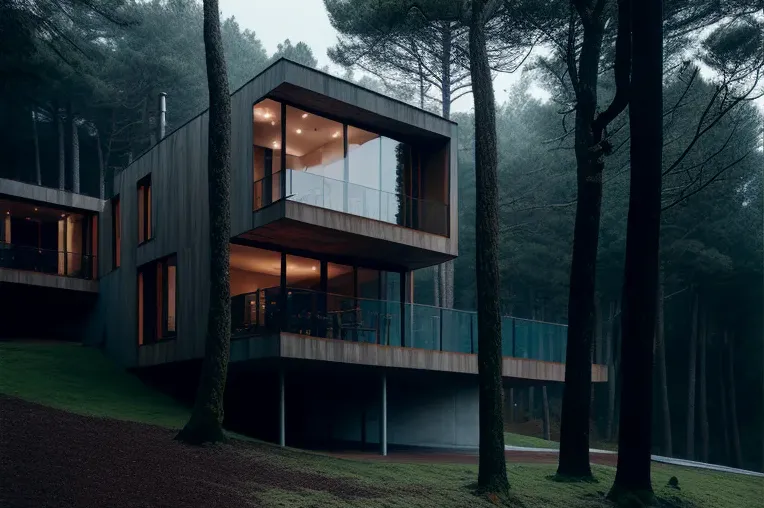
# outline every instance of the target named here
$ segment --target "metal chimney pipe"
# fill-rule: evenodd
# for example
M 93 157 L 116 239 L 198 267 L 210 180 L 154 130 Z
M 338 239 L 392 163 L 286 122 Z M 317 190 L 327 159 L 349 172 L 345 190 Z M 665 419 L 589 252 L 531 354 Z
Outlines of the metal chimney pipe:
M 158 131 L 157 136 L 157 140 L 160 141 L 165 137 L 166 125 L 166 93 L 161 92 L 158 97 L 158 118 L 157 127 Z

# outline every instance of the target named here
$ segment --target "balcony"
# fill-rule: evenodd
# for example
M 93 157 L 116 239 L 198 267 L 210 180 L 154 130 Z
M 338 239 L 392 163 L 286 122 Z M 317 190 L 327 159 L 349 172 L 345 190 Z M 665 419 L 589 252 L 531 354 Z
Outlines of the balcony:
M 96 257 L 91 255 L 38 248 L 0 242 L 0 268 L 18 270 L 90 280 L 95 278 Z
M 287 169 L 262 178 L 254 183 L 254 210 L 259 210 L 281 199 L 285 196 L 287 200 L 379 221 L 433 234 L 444 236 L 448 235 L 449 208 L 447 204 L 435 201 L 420 199 L 398 193 L 394 193 L 335 179 L 309 172 Z M 282 194 L 282 175 L 284 178 L 283 187 L 286 191 Z
M 421 349 L 433 351 L 474 354 L 478 352 L 477 313 L 473 312 L 392 301 L 359 298 L 289 287 L 284 296 L 278 286 L 236 296 L 232 300 L 232 333 L 234 339 L 285 332 L 305 336 L 361 343 Z M 506 316 L 502 320 L 502 356 L 561 363 L 565 361 L 567 330 L 565 325 L 535 321 Z

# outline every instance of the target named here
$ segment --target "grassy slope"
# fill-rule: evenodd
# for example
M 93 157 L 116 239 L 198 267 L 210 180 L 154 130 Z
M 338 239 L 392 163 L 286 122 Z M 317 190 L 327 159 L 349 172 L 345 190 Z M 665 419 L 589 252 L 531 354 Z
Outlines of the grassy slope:
M 80 414 L 148 423 L 167 427 L 180 428 L 188 418 L 188 411 L 172 399 L 150 389 L 137 378 L 127 374 L 97 350 L 74 344 L 60 343 L 0 343 L 0 392 L 30 401 Z
M 117 368 L 98 351 L 75 345 L 0 343 L 0 393 L 83 414 L 142 422 L 176 428 L 183 424 L 188 415 L 187 410 L 170 399 L 151 390 L 134 377 Z M 476 479 L 477 467 L 469 465 L 450 465 L 402 464 L 338 459 L 319 454 L 268 447 L 267 460 L 279 461 L 296 471 L 355 480 L 386 489 L 391 494 L 361 501 L 366 508 L 419 506 L 431 507 L 494 506 L 472 496 L 469 487 Z M 762 493 L 761 479 L 660 465 L 653 467 L 653 481 L 658 495 L 675 507 L 729 507 L 758 506 Z M 611 506 L 602 499 L 614 479 L 614 468 L 594 466 L 597 484 L 569 484 L 553 482 L 548 479 L 555 471 L 555 465 L 508 464 L 514 506 L 562 508 Z M 332 507 L 357 505 L 359 500 L 347 501 L 324 492 L 308 491 L 286 491 L 261 485 L 253 490 L 255 498 L 269 506 L 309 507 L 313 506 Z M 516 435 L 509 435 L 518 446 L 539 446 L 538 440 L 550 447 L 555 443 Z M 677 491 L 664 487 L 672 475 L 678 476 L 682 490 Z

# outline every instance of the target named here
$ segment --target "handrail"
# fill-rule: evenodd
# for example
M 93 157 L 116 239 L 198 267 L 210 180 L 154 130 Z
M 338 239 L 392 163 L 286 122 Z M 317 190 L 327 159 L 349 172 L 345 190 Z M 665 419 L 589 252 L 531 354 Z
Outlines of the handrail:
M 430 203 L 436 205 L 440 205 L 447 209 L 449 204 L 434 200 L 422 198 L 418 198 L 402 193 L 386 191 L 381 189 L 374 188 L 351 182 L 345 180 L 341 180 L 310 172 L 291 169 L 285 169 L 286 173 L 294 173 L 310 175 L 311 177 L 320 178 L 320 179 L 347 185 L 395 197 L 400 197 L 404 199 L 418 201 L 416 202 Z M 265 176 L 253 182 L 257 184 L 266 180 L 267 179 L 272 179 L 281 174 L 282 170 L 271 172 L 271 175 Z

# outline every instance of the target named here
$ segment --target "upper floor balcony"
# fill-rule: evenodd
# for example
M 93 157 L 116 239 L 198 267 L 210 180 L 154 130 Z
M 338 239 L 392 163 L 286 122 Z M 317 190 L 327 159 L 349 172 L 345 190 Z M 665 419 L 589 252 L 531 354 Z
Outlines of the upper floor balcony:
M 234 211 L 234 231 L 237 237 L 262 246 L 302 250 L 329 256 L 345 256 L 406 269 L 414 269 L 443 262 L 457 257 L 458 215 L 456 196 L 456 125 L 437 116 L 339 79 L 287 61 L 279 61 L 234 95 L 232 105 L 237 112 L 250 97 L 248 120 L 252 127 L 247 154 L 250 171 L 252 226 Z M 231 191 L 235 201 L 246 198 L 245 192 L 236 186 Z M 234 130 L 243 130 L 244 118 L 235 112 Z M 235 132 L 233 146 L 240 146 L 244 138 Z M 235 176 L 234 186 L 242 180 Z M 243 154 L 233 156 L 243 161 Z
M 89 291 L 96 291 L 97 265 L 96 261 L 97 245 L 97 219 L 95 214 L 84 210 L 76 210 L 13 198 L 0 198 L 0 282 L 4 282 Z

